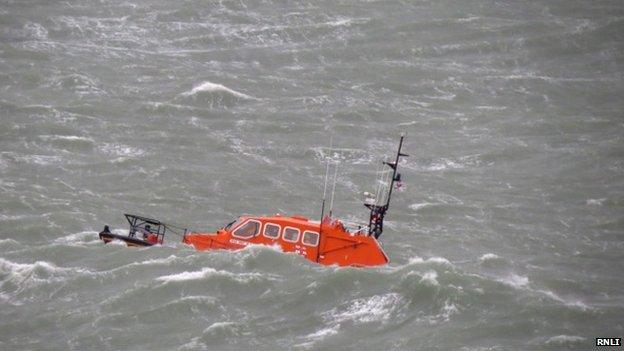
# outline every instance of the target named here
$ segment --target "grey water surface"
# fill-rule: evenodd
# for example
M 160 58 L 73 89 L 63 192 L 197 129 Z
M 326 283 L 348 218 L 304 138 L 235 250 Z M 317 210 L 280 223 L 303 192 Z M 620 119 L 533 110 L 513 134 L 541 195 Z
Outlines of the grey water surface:
M 591 350 L 597 337 L 624 337 L 624 1 L 354 1 L 218 1 L 0 0 L 0 350 Z M 375 188 L 375 175 L 384 156 L 395 152 L 400 132 L 407 133 L 405 152 L 411 155 L 401 165 L 405 187 L 395 193 L 381 242 L 392 263 L 384 267 L 365 269 L 320 266 L 274 248 L 253 247 L 237 252 L 196 252 L 172 235 L 162 247 L 135 249 L 101 243 L 96 235 L 106 223 L 121 233 L 126 226 L 123 213 L 138 213 L 199 230 L 214 230 L 242 214 L 299 214 L 319 219 L 324 179 L 324 148 L 331 143 L 341 149 L 334 208 L 335 216 L 350 220 L 366 220 L 361 193 Z

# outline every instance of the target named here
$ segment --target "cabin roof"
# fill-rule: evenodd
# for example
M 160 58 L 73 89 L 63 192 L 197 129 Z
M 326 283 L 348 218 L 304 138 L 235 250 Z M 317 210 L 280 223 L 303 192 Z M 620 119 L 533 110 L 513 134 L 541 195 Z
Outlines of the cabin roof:
M 321 222 L 317 220 L 310 220 L 309 218 L 299 215 L 287 216 L 276 214 L 277 215 L 255 216 L 244 216 L 249 219 L 254 219 L 269 222 L 277 222 L 281 223 L 285 222 L 292 223 L 298 225 L 305 225 L 318 226 Z

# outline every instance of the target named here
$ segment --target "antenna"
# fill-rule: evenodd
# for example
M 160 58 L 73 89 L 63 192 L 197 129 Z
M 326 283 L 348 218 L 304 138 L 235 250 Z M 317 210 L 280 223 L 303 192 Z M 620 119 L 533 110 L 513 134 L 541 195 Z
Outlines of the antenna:
M 380 178 L 381 183 L 378 186 L 376 200 L 376 202 L 366 201 L 364 205 L 370 210 L 369 223 L 369 236 L 373 235 L 377 239 L 380 237 L 383 231 L 383 221 L 387 210 L 388 210 L 395 181 L 401 181 L 401 177 L 400 173 L 397 173 L 400 157 L 408 157 L 408 155 L 401 153 L 401 151 L 405 135 L 403 132 L 401 135 L 396 157 L 394 162 L 389 162 L 383 161 L 383 165 L 389 166 L 392 170 L 392 174 L 390 179 L 389 188 L 386 196 L 384 188 L 382 191 L 383 183 L 388 184 L 386 180 L 390 172 L 389 171 L 381 171 Z M 380 204 L 382 200 L 386 200 L 384 204 Z
M 329 215 L 331 218 L 333 211 L 333 207 L 335 192 L 337 176 L 338 168 L 338 163 L 335 164 L 333 183 L 330 204 L 330 208 Z
M 321 248 L 322 232 L 323 222 L 325 202 L 329 169 L 329 157 L 327 157 L 326 162 L 326 168 L 324 184 L 321 213 L 319 228 L 319 245 L 318 245 L 316 261 L 320 263 L 320 254 Z M 331 152 L 333 144 L 333 136 L 330 136 L 330 143 L 329 152 Z M 333 203 L 333 196 L 332 201 Z
M 327 187 L 328 174 L 329 170 L 329 156 L 327 156 L 326 159 L 326 169 L 324 185 L 323 196 L 323 200 L 325 200 L 326 191 Z M 330 145 L 328 151 L 329 152 L 331 152 L 333 145 L 333 136 L 330 136 Z
M 329 167 L 330 163 L 329 161 L 330 159 L 328 155 L 326 158 L 326 168 L 324 184 L 322 201 L 321 216 L 321 222 L 322 222 L 324 214 L 325 201 L 326 197 L 327 183 L 328 179 Z M 330 146 L 328 150 L 329 154 L 331 152 L 333 144 L 333 136 L 330 136 Z

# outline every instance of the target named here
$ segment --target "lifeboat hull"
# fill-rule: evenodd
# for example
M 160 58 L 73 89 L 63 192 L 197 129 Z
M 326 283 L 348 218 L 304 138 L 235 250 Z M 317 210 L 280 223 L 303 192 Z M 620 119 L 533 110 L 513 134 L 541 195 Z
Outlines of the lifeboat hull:
M 367 267 L 387 264 L 389 260 L 376 239 L 372 236 L 348 233 L 340 222 L 324 222 L 322 229 L 319 222 L 313 222 L 301 217 L 292 217 L 274 216 L 272 217 L 248 217 L 241 220 L 239 225 L 228 230 L 222 229 L 214 233 L 189 233 L 184 236 L 183 242 L 201 251 L 210 250 L 239 250 L 251 245 L 279 246 L 283 252 L 298 254 L 313 262 L 325 265 Z M 294 238 L 284 238 L 283 228 L 293 229 L 302 234 L 310 231 L 314 235 L 318 235 L 319 239 L 312 241 L 306 241 L 303 235 L 298 235 Z M 247 222 L 256 222 L 258 228 L 256 233 L 249 237 L 236 236 L 238 228 L 243 228 Z M 267 235 L 267 226 L 272 226 L 281 228 L 279 232 L 274 236 Z

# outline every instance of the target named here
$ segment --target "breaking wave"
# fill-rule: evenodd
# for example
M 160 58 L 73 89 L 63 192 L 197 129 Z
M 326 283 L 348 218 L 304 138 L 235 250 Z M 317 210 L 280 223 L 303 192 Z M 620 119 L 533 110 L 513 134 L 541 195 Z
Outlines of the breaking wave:
M 187 103 L 195 103 L 212 107 L 229 107 L 234 106 L 237 102 L 251 100 L 259 100 L 256 98 L 251 96 L 237 91 L 220 84 L 219 84 L 206 81 L 181 94 L 177 97 Z

